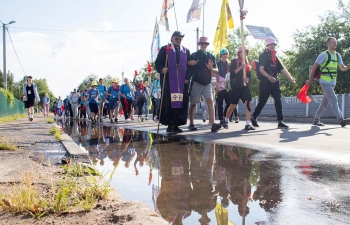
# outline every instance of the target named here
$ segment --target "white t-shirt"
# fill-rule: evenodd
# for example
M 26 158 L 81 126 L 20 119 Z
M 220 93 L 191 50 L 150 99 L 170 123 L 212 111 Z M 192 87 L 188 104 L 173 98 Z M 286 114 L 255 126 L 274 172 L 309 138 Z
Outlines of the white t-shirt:
M 318 63 L 320 65 L 326 62 L 327 57 L 327 53 L 325 52 L 324 52 L 320 54 L 317 58 L 315 62 L 316 63 Z M 343 65 L 343 63 L 342 58 L 340 54 L 338 54 L 338 65 Z M 335 54 L 331 54 L 331 60 L 334 60 L 337 53 L 333 53 Z M 320 83 L 330 83 L 326 81 L 321 78 L 319 80 Z M 334 86 L 336 84 L 336 80 L 334 79 L 331 80 L 333 81 L 329 82 Z M 319 68 L 322 69 L 322 67 Z

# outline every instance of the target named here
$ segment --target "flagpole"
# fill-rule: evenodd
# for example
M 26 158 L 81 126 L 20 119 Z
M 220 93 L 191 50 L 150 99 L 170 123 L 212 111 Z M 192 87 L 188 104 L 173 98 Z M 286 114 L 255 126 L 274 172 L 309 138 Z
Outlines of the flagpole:
M 179 29 L 178 28 L 177 17 L 175 7 L 175 3 L 173 3 L 174 5 L 174 11 L 176 23 L 177 28 L 177 32 Z
M 203 23 L 202 36 L 204 36 L 204 31 L 205 17 L 205 3 L 204 1 L 203 8 Z
M 242 64 L 246 62 L 246 58 L 244 42 L 244 32 L 243 21 L 245 14 L 245 12 L 243 12 L 244 2 L 244 0 L 238 0 L 240 8 L 240 13 L 241 31 L 241 43 L 242 53 L 241 51 Z M 246 76 L 246 68 L 247 67 L 243 68 L 243 77 L 245 80 Z M 243 82 L 243 86 L 246 86 L 246 82 L 244 80 Z

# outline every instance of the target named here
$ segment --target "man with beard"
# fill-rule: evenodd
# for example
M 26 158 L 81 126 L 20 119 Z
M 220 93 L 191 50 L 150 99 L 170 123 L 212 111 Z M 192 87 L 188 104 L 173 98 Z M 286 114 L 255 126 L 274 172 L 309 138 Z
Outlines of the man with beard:
M 191 59 L 189 50 L 181 45 L 181 42 L 184 36 L 180 31 L 175 31 L 172 35 L 170 44 L 162 47 L 160 50 L 155 62 L 155 66 L 158 73 L 160 73 L 160 83 L 162 86 L 164 81 L 163 97 L 161 107 L 160 123 L 168 126 L 166 131 L 171 133 L 172 132 L 178 133 L 183 131 L 178 127 L 187 123 L 188 106 L 189 96 L 188 92 L 190 75 L 187 71 L 187 65 L 195 65 L 197 62 Z

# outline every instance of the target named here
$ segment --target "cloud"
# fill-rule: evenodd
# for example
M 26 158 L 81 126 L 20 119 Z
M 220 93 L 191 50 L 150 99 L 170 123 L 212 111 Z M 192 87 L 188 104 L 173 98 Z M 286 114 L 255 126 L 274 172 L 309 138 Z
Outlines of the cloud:
M 70 41 L 69 43 L 69 40 L 66 40 L 59 42 L 58 45 L 54 46 L 52 49 L 51 56 L 54 57 L 64 48 L 69 45 Z
M 112 23 L 107 21 L 101 23 L 99 23 L 100 27 L 101 25 L 104 30 L 104 31 L 108 32 L 106 31 L 111 31 L 113 27 Z

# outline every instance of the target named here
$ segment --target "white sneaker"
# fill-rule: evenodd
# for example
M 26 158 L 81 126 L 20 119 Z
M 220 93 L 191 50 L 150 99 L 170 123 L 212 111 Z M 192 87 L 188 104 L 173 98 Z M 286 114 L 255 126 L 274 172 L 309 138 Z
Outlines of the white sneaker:
M 139 117 L 138 116 L 138 121 L 141 122 L 141 118 Z
M 126 119 L 125 122 L 128 123 L 130 122 L 130 119 Z

